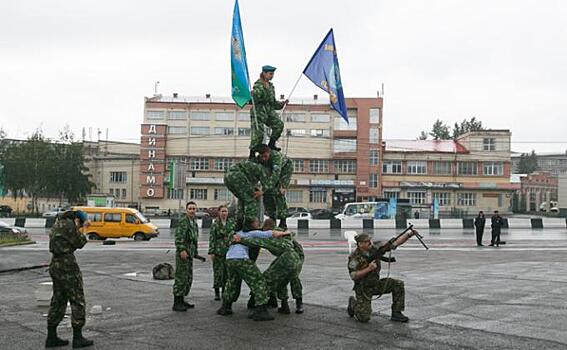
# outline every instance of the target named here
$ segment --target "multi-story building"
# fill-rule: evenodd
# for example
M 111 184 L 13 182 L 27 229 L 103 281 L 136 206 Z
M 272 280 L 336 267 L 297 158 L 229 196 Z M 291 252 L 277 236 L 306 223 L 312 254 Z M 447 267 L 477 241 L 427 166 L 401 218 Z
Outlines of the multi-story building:
M 520 184 L 518 210 L 521 211 L 539 211 L 542 204 L 544 203 L 550 207 L 551 207 L 551 201 L 557 201 L 558 195 L 558 178 L 552 175 L 548 172 L 542 172 L 538 171 L 531 174 L 520 175 Z
M 168 208 L 177 209 L 187 200 L 196 200 L 200 206 L 214 206 L 231 201 L 232 196 L 223 184 L 224 171 L 233 164 L 247 158 L 250 139 L 250 106 L 240 110 L 229 98 L 186 98 L 174 93 L 173 97 L 155 96 L 145 100 L 143 123 L 141 127 L 140 170 L 140 199 L 143 209 Z M 347 98 L 349 121 L 348 125 L 326 102 L 314 95 L 314 99 L 292 100 L 284 112 L 285 129 L 279 143 L 283 153 L 293 160 L 294 172 L 291 185 L 286 194 L 289 206 L 294 207 L 320 208 L 339 207 L 346 201 L 364 200 L 382 196 L 379 178 L 382 135 L 382 98 Z
M 435 198 L 439 202 L 441 215 L 475 215 L 479 210 L 509 212 L 511 195 L 515 187 L 510 182 L 510 144 L 511 134 L 509 130 L 486 130 L 467 133 L 454 140 L 421 140 L 385 141 L 383 151 L 384 156 L 381 169 L 383 193 L 385 198 L 397 197 L 409 200 L 412 205 L 424 214 L 428 215 Z
M 567 174 L 567 151 L 564 153 L 542 153 L 536 154 L 537 164 L 539 171 L 548 172 L 553 176 L 557 177 L 558 176 Z M 519 171 L 518 167 L 520 161 L 521 153 L 516 153 L 512 155 L 512 168 L 515 173 Z

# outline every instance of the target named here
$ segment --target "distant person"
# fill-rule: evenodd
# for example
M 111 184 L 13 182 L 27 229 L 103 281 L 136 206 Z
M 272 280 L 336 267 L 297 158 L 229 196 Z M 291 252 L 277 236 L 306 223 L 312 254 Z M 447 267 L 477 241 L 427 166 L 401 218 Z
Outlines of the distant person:
M 502 224 L 502 218 L 499 214 L 498 210 L 496 210 L 491 218 L 492 237 L 490 246 L 495 246 L 493 245 L 499 246 L 501 242 L 500 240 L 500 236 Z
M 474 225 L 476 229 L 476 238 L 477 246 L 483 246 L 482 241 L 485 226 L 486 220 L 483 211 L 480 211 L 478 215 L 475 219 L 474 221 Z

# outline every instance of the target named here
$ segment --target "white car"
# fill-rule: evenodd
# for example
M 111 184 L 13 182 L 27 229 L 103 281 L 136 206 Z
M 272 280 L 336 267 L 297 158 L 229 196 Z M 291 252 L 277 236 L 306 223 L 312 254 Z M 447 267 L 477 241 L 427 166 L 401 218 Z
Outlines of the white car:
M 42 216 L 42 217 L 47 218 L 57 217 L 59 214 L 64 212 L 68 210 L 69 209 L 60 208 L 57 208 L 50 210 L 43 213 Z
M 310 213 L 302 212 L 297 212 L 288 218 L 291 219 L 302 219 L 311 220 L 312 218 L 311 214 Z
M 6 223 L 2 221 L 0 221 L 0 233 L 5 232 L 10 232 L 16 234 L 27 234 L 27 230 L 24 228 L 23 227 L 11 226 Z

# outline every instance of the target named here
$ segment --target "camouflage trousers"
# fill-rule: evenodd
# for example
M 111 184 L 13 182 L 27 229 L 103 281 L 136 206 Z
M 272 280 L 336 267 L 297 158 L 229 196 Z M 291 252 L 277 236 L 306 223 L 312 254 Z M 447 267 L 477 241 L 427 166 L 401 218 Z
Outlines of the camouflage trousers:
M 178 253 L 176 253 L 176 260 L 175 277 L 173 287 L 173 296 L 187 296 L 189 293 L 191 288 L 193 277 L 193 261 L 190 256 L 187 261 L 182 260 Z
M 56 326 L 61 322 L 65 315 L 66 308 L 69 301 L 72 313 L 71 322 L 73 328 L 82 328 L 85 323 L 85 312 L 86 304 L 84 295 L 82 275 L 77 265 L 76 272 L 64 271 L 50 267 L 49 272 L 53 282 L 53 293 L 47 319 L 48 326 Z
M 227 269 L 225 256 L 219 255 L 215 255 L 213 261 L 213 278 L 214 282 L 213 284 L 213 288 L 224 288 L 227 277 Z
M 256 306 L 268 304 L 268 290 L 264 277 L 254 262 L 248 259 L 228 259 L 226 261 L 228 276 L 222 295 L 223 304 L 230 304 L 236 301 L 240 294 L 242 280 L 244 280 L 255 297 Z
M 276 295 L 281 299 L 287 299 L 287 285 L 292 280 L 298 277 L 301 266 L 301 260 L 296 252 L 290 251 L 291 252 L 286 252 L 277 257 L 263 273 L 270 293 L 272 295 Z
M 242 225 L 247 219 L 251 219 L 258 216 L 259 206 L 259 201 L 253 198 L 253 193 L 255 189 L 253 184 L 251 184 L 244 174 L 238 171 L 228 171 L 224 177 L 224 184 L 234 196 L 238 199 L 238 203 L 236 215 L 236 223 Z
M 255 105 L 256 115 L 252 109 L 250 118 L 251 122 L 251 136 L 250 149 L 255 149 L 263 143 L 265 130 L 264 129 L 264 125 L 271 129 L 271 138 L 278 140 L 283 132 L 284 124 L 278 115 L 278 113 L 269 107 L 262 105 Z
M 302 285 L 299 275 L 301 273 L 303 262 L 302 258 L 299 266 L 297 275 L 290 280 L 290 284 L 291 292 L 293 299 L 301 299 L 303 295 L 302 290 L 303 292 Z M 285 299 L 287 300 L 289 298 L 287 285 L 283 286 L 285 287 L 279 289 L 277 295 L 278 293 L 278 298 L 282 300 Z
M 263 202 L 265 211 L 267 216 L 274 220 L 283 219 L 288 218 L 288 208 L 286 199 L 285 194 L 283 194 L 278 190 L 269 190 L 264 193 L 263 198 Z
M 373 296 L 392 293 L 392 312 L 400 312 L 404 310 L 405 302 L 405 295 L 404 282 L 400 280 L 391 278 L 384 278 L 382 279 L 370 279 L 364 280 L 360 286 L 355 287 L 356 298 L 356 302 L 354 306 L 354 313 L 357 320 L 361 322 L 368 322 L 370 319 L 372 311 L 371 304 Z

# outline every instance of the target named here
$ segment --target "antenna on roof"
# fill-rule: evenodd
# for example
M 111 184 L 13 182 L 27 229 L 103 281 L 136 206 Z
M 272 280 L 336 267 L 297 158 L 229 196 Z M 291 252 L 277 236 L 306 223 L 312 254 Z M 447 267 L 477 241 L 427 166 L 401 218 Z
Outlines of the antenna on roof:
M 158 86 L 160 83 L 160 81 L 156 81 L 154 85 L 154 96 L 158 96 Z

